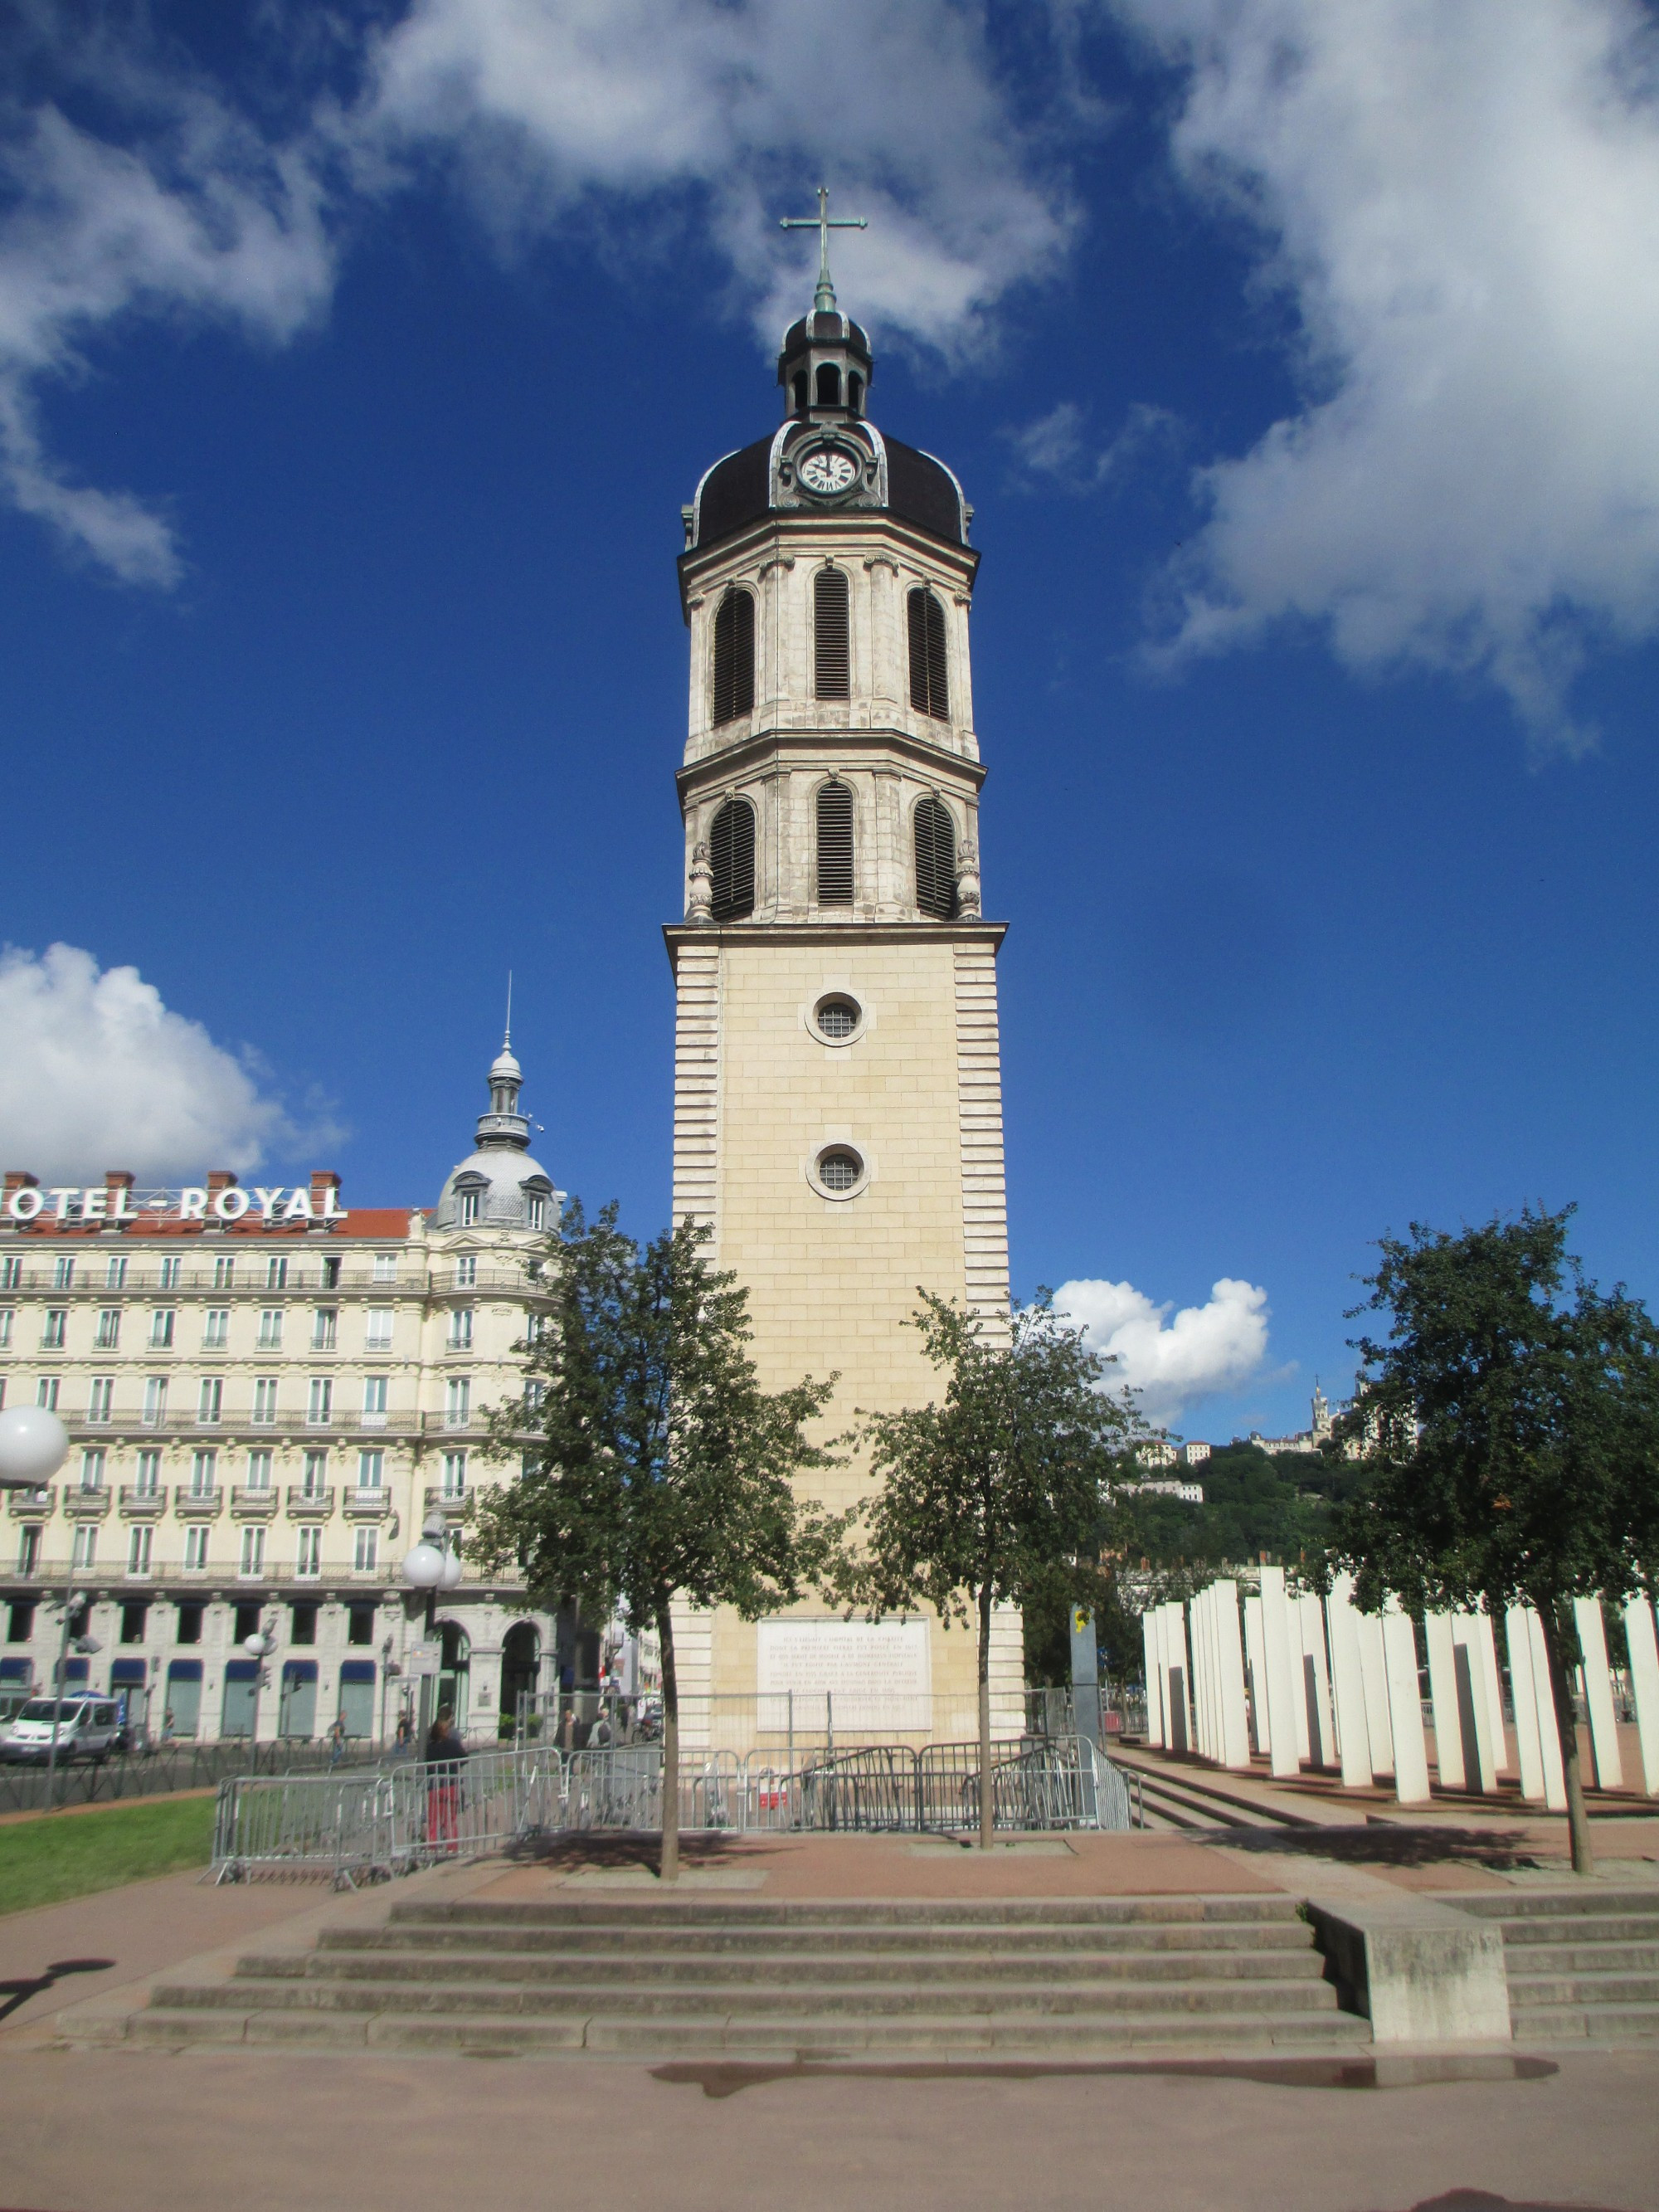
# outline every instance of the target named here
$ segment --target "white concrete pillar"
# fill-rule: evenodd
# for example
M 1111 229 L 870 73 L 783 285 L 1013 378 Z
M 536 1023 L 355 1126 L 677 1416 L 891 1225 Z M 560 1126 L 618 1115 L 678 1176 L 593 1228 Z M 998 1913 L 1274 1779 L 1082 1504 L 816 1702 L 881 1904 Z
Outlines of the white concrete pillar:
M 1451 1613 L 1443 1610 L 1427 1613 L 1425 1624 L 1436 1750 L 1436 1771 L 1441 1788 L 1462 1791 L 1469 1787 L 1463 1741 L 1463 1712 L 1459 1696 L 1456 1655 Z
M 1497 1790 L 1498 1778 L 1510 1771 L 1501 1680 L 1498 1665 L 1492 1617 L 1484 1612 L 1462 1612 L 1453 1615 L 1454 1645 L 1466 1650 L 1474 1685 L 1475 1735 L 1480 1765 L 1479 1786 L 1485 1794 Z
M 1421 1696 L 1413 1623 L 1391 1595 L 1381 1623 L 1388 1685 L 1396 1799 L 1402 1804 L 1426 1803 L 1430 1801 L 1426 1748 L 1422 1723 Z
M 1294 1683 L 1291 1613 L 1285 1593 L 1284 1570 L 1264 1565 L 1261 1571 L 1261 1610 L 1270 1735 L 1269 1753 L 1272 1771 L 1275 1778 L 1294 1778 L 1299 1771 L 1300 1759 Z M 1299 1650 L 1299 1632 L 1295 1648 Z
M 1188 1602 L 1186 1609 L 1190 1647 L 1193 1655 L 1195 1732 L 1195 1745 L 1201 1757 L 1212 1758 L 1207 1656 L 1204 1593 L 1199 1592 Z
M 1194 1733 L 1191 1685 L 1191 1665 L 1186 1641 L 1184 1607 L 1177 1601 L 1170 1601 L 1162 1609 L 1164 1617 L 1165 1662 L 1168 1673 L 1167 1711 L 1171 1719 L 1170 1747 L 1188 1751 L 1194 1748 Z
M 1540 1621 L 1532 1607 L 1513 1605 L 1506 1611 L 1506 1633 L 1522 1798 L 1542 1802 L 1551 1810 L 1565 1810 L 1565 1801 L 1559 1741 L 1551 1697 Z
M 1267 1694 L 1267 1675 L 1261 1604 L 1259 1595 L 1249 1595 L 1244 1598 L 1244 1632 L 1250 1677 L 1250 1707 L 1255 1753 L 1266 1756 L 1270 1751 L 1271 1734 Z
M 1527 1613 L 1547 1809 L 1562 1811 L 1566 1806 L 1562 1748 L 1550 1684 L 1547 1653 L 1544 1640 L 1542 1623 L 1535 1609 L 1528 1607 Z
M 1221 1580 L 1212 1587 L 1215 1603 L 1214 1640 L 1218 1681 L 1223 1763 L 1231 1769 L 1248 1770 L 1251 1760 L 1237 1586 L 1232 1580 Z
M 1370 1787 L 1374 1781 L 1358 1632 L 1358 1617 L 1352 1605 L 1352 1577 L 1346 1573 L 1334 1577 L 1327 1607 L 1336 1720 L 1340 1751 L 1342 1782 L 1347 1787 Z
M 1331 1769 L 1339 1764 L 1328 1672 L 1323 1607 L 1317 1595 L 1309 1591 L 1297 1601 L 1310 1760 L 1322 1768 Z
M 1149 1747 L 1162 1747 L 1166 1741 L 1155 1608 L 1151 1608 L 1141 1616 L 1146 1710 L 1146 1735 Z
M 1625 1601 L 1623 1616 L 1630 1658 L 1631 1685 L 1635 1705 L 1644 1790 L 1650 1796 L 1659 1796 L 1659 1647 L 1652 1606 L 1645 1595 L 1638 1595 Z
M 1595 1779 L 1600 1790 L 1617 1789 L 1622 1786 L 1622 1760 L 1619 1746 L 1601 1602 L 1594 1597 L 1573 1600 L 1575 1622 L 1580 1644 Z

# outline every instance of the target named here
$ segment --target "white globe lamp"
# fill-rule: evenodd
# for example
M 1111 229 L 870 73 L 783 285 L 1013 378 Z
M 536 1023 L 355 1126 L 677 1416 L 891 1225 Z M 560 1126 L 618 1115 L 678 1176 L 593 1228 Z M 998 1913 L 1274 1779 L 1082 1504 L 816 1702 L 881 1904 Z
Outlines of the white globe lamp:
M 35 1489 L 46 1484 L 62 1465 L 70 1449 L 68 1428 L 56 1413 L 44 1407 L 22 1406 L 0 1412 L 0 1488 Z
M 463 1580 L 463 1564 L 459 1553 L 447 1550 L 443 1556 L 439 1587 L 445 1590 L 454 1589 Z
M 445 1569 L 445 1553 L 423 1536 L 404 1559 L 401 1570 L 404 1580 L 415 1589 L 436 1589 L 442 1583 Z

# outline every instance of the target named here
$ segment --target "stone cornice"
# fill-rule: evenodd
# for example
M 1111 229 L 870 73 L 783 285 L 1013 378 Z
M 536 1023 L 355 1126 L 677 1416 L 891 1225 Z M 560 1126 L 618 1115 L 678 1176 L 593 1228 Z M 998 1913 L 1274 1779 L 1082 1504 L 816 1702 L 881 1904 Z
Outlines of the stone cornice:
M 694 549 L 679 556 L 677 562 L 684 617 L 689 625 L 692 600 L 700 594 L 709 574 L 725 575 L 763 561 L 793 561 L 793 549 L 802 538 L 823 538 L 861 541 L 871 549 L 895 544 L 911 554 L 919 567 L 957 574 L 963 605 L 970 597 L 981 556 L 977 548 L 951 545 L 882 510 L 854 509 L 840 512 L 796 510 L 780 512 L 705 549 Z
M 994 954 L 1000 949 L 1009 926 L 1006 922 L 975 921 L 786 921 L 697 924 L 680 923 L 662 926 L 671 965 L 677 967 L 681 948 L 752 945 L 762 942 L 788 945 L 911 944 L 921 942 L 947 945 L 989 946 Z
M 988 774 L 984 764 L 945 747 L 932 745 L 894 726 L 860 727 L 832 726 L 799 730 L 774 727 L 739 740 L 681 767 L 676 779 L 683 811 L 694 787 L 739 780 L 771 763 L 781 766 L 786 756 L 836 754 L 843 758 L 853 749 L 899 757 L 918 768 L 979 792 Z

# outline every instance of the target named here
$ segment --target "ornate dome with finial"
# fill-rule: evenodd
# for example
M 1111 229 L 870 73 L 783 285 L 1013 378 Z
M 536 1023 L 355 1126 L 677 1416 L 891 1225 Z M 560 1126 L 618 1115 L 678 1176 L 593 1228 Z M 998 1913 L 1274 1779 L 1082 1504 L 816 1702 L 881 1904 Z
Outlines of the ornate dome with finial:
M 510 1030 L 489 1073 L 489 1107 L 477 1121 L 475 1152 L 452 1171 L 445 1184 L 433 1220 L 437 1230 L 474 1226 L 546 1231 L 556 1225 L 558 1194 L 545 1170 L 529 1155 L 530 1122 L 518 1109 L 523 1073 L 511 1048 Z

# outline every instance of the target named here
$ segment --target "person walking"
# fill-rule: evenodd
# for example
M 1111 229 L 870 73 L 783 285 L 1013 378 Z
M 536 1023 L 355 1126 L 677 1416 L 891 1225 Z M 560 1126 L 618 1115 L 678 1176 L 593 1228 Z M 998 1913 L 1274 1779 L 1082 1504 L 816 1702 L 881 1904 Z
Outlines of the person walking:
M 428 1736 L 425 1749 L 428 1789 L 427 1838 L 429 1846 L 441 1845 L 448 1856 L 459 1850 L 459 1815 L 462 1801 L 462 1769 L 468 1754 L 465 1745 L 454 1729 L 453 1710 L 446 1706 L 438 1711 Z
M 330 1754 L 329 1763 L 331 1769 L 338 1765 L 345 1753 L 347 1740 L 343 1715 L 337 1715 L 329 1732 Z

